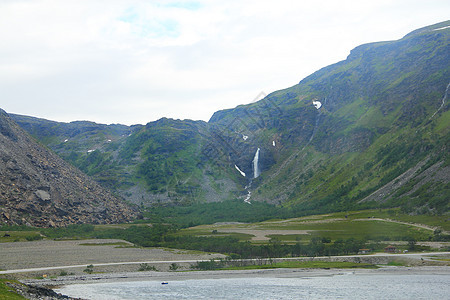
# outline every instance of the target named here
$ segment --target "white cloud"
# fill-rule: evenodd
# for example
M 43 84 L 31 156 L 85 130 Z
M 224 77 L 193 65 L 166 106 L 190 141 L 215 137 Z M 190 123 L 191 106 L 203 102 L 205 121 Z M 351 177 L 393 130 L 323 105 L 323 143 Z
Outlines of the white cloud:
M 417 28 L 445 20 L 450 10 L 449 1 L 394 1 L 390 0 L 368 1 L 336 1 L 332 0 L 312 1 L 263 1 L 245 0 L 215 1 L 73 0 L 24 0 L 20 1 L 4 0 L 0 2 L 0 28 L 8 29 L 0 31 L 0 92 L 2 96 L 0 107 L 7 111 L 65 121 L 84 119 L 108 123 L 143 123 L 163 117 L 202 119 L 207 120 L 215 110 L 249 102 L 262 91 L 268 93 L 294 84 L 317 69 L 345 58 L 351 49 L 362 43 L 396 39 Z

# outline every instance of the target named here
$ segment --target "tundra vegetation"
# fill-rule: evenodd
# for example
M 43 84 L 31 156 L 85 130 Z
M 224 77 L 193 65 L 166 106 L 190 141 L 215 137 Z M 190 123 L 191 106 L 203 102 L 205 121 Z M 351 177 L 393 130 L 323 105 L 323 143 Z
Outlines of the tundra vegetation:
M 45 238 L 54 239 L 83 239 L 87 238 L 108 239 L 122 239 L 142 247 L 162 247 L 223 253 L 233 258 L 265 258 L 356 254 L 363 248 L 381 252 L 390 241 L 404 241 L 403 245 L 399 245 L 400 250 L 426 250 L 430 248 L 416 244 L 421 241 L 450 241 L 449 225 L 445 216 L 438 217 L 426 216 L 415 217 L 402 213 L 400 209 L 352 211 L 287 219 L 279 219 L 271 218 L 266 221 L 247 223 L 255 217 L 237 214 L 235 218 L 227 219 L 231 222 L 208 224 L 209 217 L 208 213 L 204 220 L 198 218 L 198 226 L 186 227 L 185 220 L 181 215 L 186 211 L 173 209 L 171 217 L 160 216 L 159 223 L 145 224 L 97 225 L 82 224 L 58 228 L 32 228 L 25 226 L 0 226 L 0 232 L 8 232 L 13 237 L 23 232 L 37 232 Z M 280 212 L 276 206 L 272 212 L 274 216 Z M 263 239 L 255 239 L 255 234 L 263 235 Z M 415 220 L 421 224 L 411 223 Z M 171 225 L 168 220 L 174 221 Z

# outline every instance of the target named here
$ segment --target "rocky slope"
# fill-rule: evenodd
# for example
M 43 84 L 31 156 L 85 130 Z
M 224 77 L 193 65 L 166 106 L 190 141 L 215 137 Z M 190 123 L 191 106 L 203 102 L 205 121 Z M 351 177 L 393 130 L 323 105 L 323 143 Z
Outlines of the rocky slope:
M 136 217 L 135 211 L 80 171 L 64 161 L 57 155 L 40 145 L 13 121 L 4 111 L 0 109 L 0 223 L 7 224 L 23 224 L 43 227 L 52 226 L 61 226 L 74 223 L 111 223 L 128 221 Z

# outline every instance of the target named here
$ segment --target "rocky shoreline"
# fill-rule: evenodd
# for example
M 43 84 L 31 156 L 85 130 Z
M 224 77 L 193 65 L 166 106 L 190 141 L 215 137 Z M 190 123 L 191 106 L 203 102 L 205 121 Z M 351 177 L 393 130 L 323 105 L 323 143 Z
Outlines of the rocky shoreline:
M 68 300 L 83 300 L 80 298 L 75 298 L 67 296 L 61 294 L 56 292 L 50 288 L 45 287 L 37 285 L 21 284 L 10 282 L 5 284 L 12 288 L 20 295 L 30 300 L 63 300 L 61 299 Z

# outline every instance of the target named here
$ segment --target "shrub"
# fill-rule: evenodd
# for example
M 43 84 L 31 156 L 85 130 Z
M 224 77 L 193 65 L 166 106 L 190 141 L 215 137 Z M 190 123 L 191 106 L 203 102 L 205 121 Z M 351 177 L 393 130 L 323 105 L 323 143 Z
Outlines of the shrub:
M 38 235 L 27 235 L 29 236 L 25 236 L 25 238 L 27 241 L 31 241 L 42 240 L 42 236 Z
M 176 263 L 172 263 L 169 268 L 170 271 L 176 271 L 179 267 Z
M 194 269 L 203 270 L 214 270 L 222 268 L 225 266 L 224 261 L 220 259 L 221 260 L 216 260 L 212 259 L 208 261 L 199 261 L 194 265 L 192 265 L 193 270 Z
M 92 263 L 91 265 L 89 265 L 82 271 L 89 274 L 90 274 L 94 273 L 93 272 L 94 265 L 93 267 Z
M 138 271 L 157 271 L 157 269 L 153 266 L 151 266 L 146 263 L 142 263 L 139 268 Z

